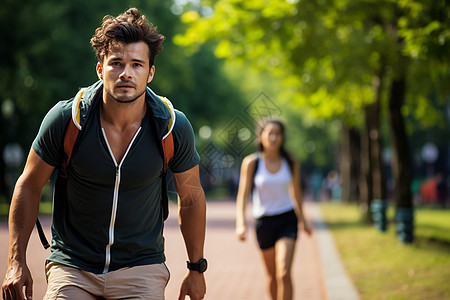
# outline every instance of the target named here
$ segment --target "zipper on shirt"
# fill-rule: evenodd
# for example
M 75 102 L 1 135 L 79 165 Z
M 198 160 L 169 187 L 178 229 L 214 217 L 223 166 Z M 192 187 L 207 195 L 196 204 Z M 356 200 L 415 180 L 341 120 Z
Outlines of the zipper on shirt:
M 141 126 L 135 134 L 128 147 L 124 155 L 119 164 L 116 161 L 107 139 L 106 134 L 103 128 L 102 129 L 103 136 L 107 145 L 109 151 L 112 159 L 115 165 L 115 182 L 113 196 L 112 209 L 108 234 L 109 239 L 105 249 L 105 262 L 104 266 L 103 273 L 108 273 L 111 261 L 111 248 L 114 243 L 114 235 L 115 223 L 116 219 L 119 194 L 119 190 L 121 178 L 121 168 L 122 164 L 141 129 Z

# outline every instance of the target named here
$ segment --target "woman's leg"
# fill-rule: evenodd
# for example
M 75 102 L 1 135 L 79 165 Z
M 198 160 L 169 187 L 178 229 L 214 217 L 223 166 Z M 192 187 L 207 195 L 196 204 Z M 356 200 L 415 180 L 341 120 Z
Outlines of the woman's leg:
M 272 300 L 276 300 L 277 290 L 276 272 L 275 261 L 275 249 L 276 248 L 272 247 L 267 249 L 261 250 L 262 255 L 264 263 L 266 270 L 266 274 L 268 289 L 270 293 L 271 297 Z
M 276 270 L 277 292 L 277 300 L 293 300 L 293 287 L 291 275 L 291 268 L 294 254 L 295 246 L 295 239 L 286 237 L 278 240 L 275 245 L 275 262 Z

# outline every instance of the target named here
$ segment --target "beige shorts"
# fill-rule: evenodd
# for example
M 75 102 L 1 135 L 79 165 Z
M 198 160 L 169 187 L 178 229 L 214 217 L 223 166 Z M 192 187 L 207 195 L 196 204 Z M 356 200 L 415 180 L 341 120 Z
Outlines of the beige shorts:
M 108 300 L 119 299 L 147 299 L 164 300 L 164 292 L 170 276 L 169 270 L 164 263 L 126 268 L 104 274 L 95 274 L 71 267 L 50 261 L 46 263 L 46 273 L 48 285 L 46 294 L 44 300 L 68 299 L 75 300 L 97 300 L 103 298 Z

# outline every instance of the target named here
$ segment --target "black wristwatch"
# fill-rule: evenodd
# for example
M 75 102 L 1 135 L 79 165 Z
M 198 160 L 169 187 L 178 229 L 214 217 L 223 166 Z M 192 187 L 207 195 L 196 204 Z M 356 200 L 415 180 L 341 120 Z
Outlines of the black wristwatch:
M 200 273 L 202 273 L 206 271 L 207 269 L 207 260 L 203 258 L 198 261 L 194 263 L 187 261 L 187 267 L 189 270 L 196 271 Z

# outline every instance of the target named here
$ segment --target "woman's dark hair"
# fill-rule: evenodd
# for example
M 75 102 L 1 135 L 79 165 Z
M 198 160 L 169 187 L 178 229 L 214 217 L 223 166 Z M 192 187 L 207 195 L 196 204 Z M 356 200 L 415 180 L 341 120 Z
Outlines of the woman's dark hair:
M 128 44 L 142 41 L 148 45 L 150 66 L 154 65 L 154 61 L 157 54 L 162 48 L 162 43 L 164 40 L 164 36 L 158 33 L 156 27 L 147 21 L 146 17 L 139 12 L 136 8 L 130 8 L 125 12 L 116 17 L 108 15 L 104 17 L 101 27 L 97 28 L 94 35 L 91 39 L 90 42 L 94 50 L 95 50 L 98 61 L 102 64 L 104 58 L 109 52 L 112 46 L 119 44 Z
M 262 132 L 268 124 L 275 124 L 279 126 L 281 131 L 282 137 L 282 143 L 280 149 L 280 155 L 284 158 L 286 159 L 290 168 L 292 174 L 294 167 L 294 161 L 292 157 L 289 153 L 285 148 L 285 139 L 286 141 L 285 127 L 284 123 L 281 120 L 273 118 L 268 118 L 260 121 L 258 125 L 258 132 L 257 137 L 258 135 L 257 144 L 257 148 L 258 152 L 263 152 L 264 148 L 261 141 L 260 142 L 260 137 Z

